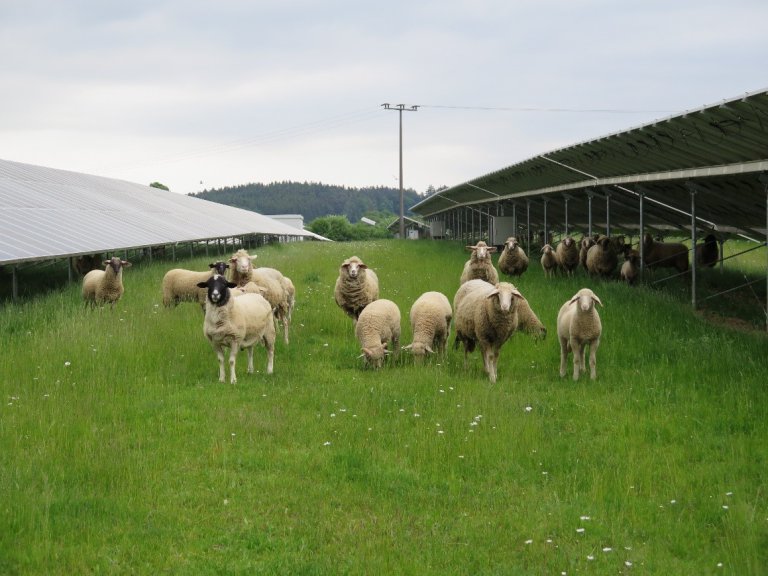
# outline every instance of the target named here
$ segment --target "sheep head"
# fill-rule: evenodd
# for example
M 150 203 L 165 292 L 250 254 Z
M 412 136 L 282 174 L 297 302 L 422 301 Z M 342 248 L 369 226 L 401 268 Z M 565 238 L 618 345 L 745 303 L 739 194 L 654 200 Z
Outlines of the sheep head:
M 204 282 L 197 283 L 197 288 L 207 289 L 207 298 L 210 302 L 219 306 L 225 305 L 229 299 L 230 295 L 230 289 L 237 287 L 236 283 L 227 281 L 225 277 L 218 274 L 214 274 Z
M 472 260 L 490 260 L 490 254 L 495 253 L 497 250 L 495 246 L 490 247 L 483 241 L 478 241 L 476 245 L 472 246 L 466 246 L 466 249 L 472 252 Z
M 362 348 L 363 353 L 358 357 L 365 358 L 367 364 L 368 364 L 375 368 L 379 368 L 382 367 L 385 356 L 389 354 L 386 342 L 380 344 Z
M 508 252 L 512 252 L 517 249 L 518 245 L 518 241 L 517 241 L 516 237 L 510 237 L 506 240 L 505 244 L 505 248 Z
M 341 266 L 340 272 L 345 273 L 348 277 L 353 279 L 357 278 L 361 270 L 367 269 L 367 265 L 362 262 L 358 257 L 354 256 L 344 261 Z
M 126 268 L 131 266 L 130 262 L 123 260 L 117 257 L 112 257 L 111 259 L 103 261 L 102 263 L 105 268 L 106 269 L 110 267 L 115 275 L 119 274 L 122 268 Z
M 252 256 L 247 253 L 247 251 L 241 249 L 230 259 L 230 263 L 234 265 L 236 271 L 240 274 L 246 274 L 253 269 L 252 260 L 256 258 L 256 255 Z
M 209 266 L 214 272 L 221 275 L 225 275 L 225 271 L 230 267 L 226 262 L 220 261 L 215 261 L 217 262 L 210 263 Z
M 506 282 L 503 282 L 496 284 L 494 290 L 489 293 L 486 297 L 488 300 L 495 298 L 498 300 L 498 306 L 501 311 L 508 312 L 515 308 L 515 299 L 518 298 L 522 299 L 524 297 L 513 284 Z
M 570 300 L 570 304 L 577 303 L 578 308 L 583 312 L 588 312 L 593 309 L 595 303 L 599 304 L 602 308 L 602 303 L 598 296 L 590 289 L 586 288 L 581 288 Z
M 550 244 L 546 244 L 542 247 L 541 251 L 542 253 L 547 254 L 552 253 L 553 251 L 553 249 L 551 245 Z

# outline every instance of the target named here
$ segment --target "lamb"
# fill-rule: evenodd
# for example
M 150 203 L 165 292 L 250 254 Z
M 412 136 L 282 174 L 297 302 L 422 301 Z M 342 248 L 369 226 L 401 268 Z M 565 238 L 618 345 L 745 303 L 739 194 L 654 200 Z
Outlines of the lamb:
M 576 243 L 571 236 L 567 236 L 557 245 L 555 254 L 559 268 L 563 270 L 568 276 L 572 276 L 575 269 L 578 267 L 580 254 Z
M 181 302 L 198 302 L 204 310 L 205 305 L 206 291 L 197 287 L 198 283 L 205 281 L 214 274 L 224 275 L 225 271 L 229 266 L 223 260 L 209 264 L 210 270 L 202 272 L 178 268 L 170 270 L 164 275 L 162 282 L 163 306 L 168 307 L 175 307 Z
M 620 279 L 630 285 L 634 285 L 639 276 L 640 260 L 640 255 L 638 251 L 634 249 L 629 249 L 625 256 L 625 260 L 620 270 Z
M 545 244 L 541 250 L 542 255 L 540 261 L 546 277 L 550 277 L 554 275 L 554 271 L 558 265 L 555 253 L 550 244 Z
M 361 312 L 355 326 L 355 334 L 361 346 L 363 354 L 359 357 L 364 357 L 367 365 L 377 368 L 381 367 L 385 356 L 389 353 L 386 348 L 390 342 L 394 353 L 398 350 L 401 329 L 400 325 L 401 317 L 399 309 L 395 303 L 386 299 L 377 299 L 366 306 Z
M 696 264 L 706 267 L 714 267 L 720 258 L 720 250 L 718 245 L 718 241 L 715 235 L 710 233 L 704 238 L 704 242 L 696 246 L 695 252 Z
M 645 263 L 649 268 L 666 267 L 672 267 L 681 273 L 688 270 L 689 263 L 687 246 L 681 243 L 667 243 L 655 241 L 650 234 L 646 233 L 643 240 L 643 254 Z
M 478 241 L 476 245 L 472 246 L 466 246 L 466 249 L 472 252 L 470 259 L 465 263 L 460 280 L 460 285 L 470 280 L 477 279 L 484 280 L 493 285 L 497 284 L 499 281 L 498 273 L 494 267 L 492 261 L 491 254 L 497 251 L 495 246 L 489 246 L 483 241 Z
M 85 275 L 83 279 L 82 290 L 82 296 L 86 305 L 94 306 L 109 303 L 112 310 L 115 304 L 122 296 L 124 292 L 124 288 L 122 280 L 123 268 L 127 268 L 131 266 L 130 262 L 121 259 L 117 257 L 113 257 L 103 262 L 105 270 L 92 270 Z
M 337 304 L 356 323 L 362 310 L 369 304 L 379 298 L 379 284 L 377 274 L 371 269 L 357 256 L 353 256 L 344 260 L 339 269 L 339 274 L 335 284 L 334 297 Z
M 246 350 L 248 357 L 248 373 L 253 373 L 253 346 L 258 343 L 266 347 L 267 353 L 267 374 L 273 374 L 275 335 L 275 328 L 272 308 L 265 298 L 259 294 L 249 293 L 234 297 L 232 289 L 236 288 L 236 283 L 228 282 L 223 275 L 215 274 L 205 281 L 198 283 L 198 287 L 206 290 L 206 305 L 203 332 L 216 354 L 219 362 L 219 381 L 225 383 L 224 348 L 229 346 L 230 383 L 237 383 L 235 366 L 237 353 L 241 348 Z
M 512 335 L 519 325 L 519 301 L 524 298 L 513 284 L 505 282 L 500 282 L 494 286 L 482 280 L 475 279 L 462 284 L 454 297 L 455 311 L 455 348 L 462 342 L 464 349 L 464 364 L 466 369 L 468 355 L 479 344 L 485 370 L 491 383 L 495 383 L 497 379 L 497 367 L 500 350 L 503 345 Z
M 409 316 L 412 330 L 412 343 L 402 349 L 412 352 L 417 361 L 423 359 L 426 354 L 445 353 L 446 344 L 449 334 L 452 315 L 452 309 L 449 300 L 443 293 L 435 291 L 423 293 L 412 305 Z
M 529 262 L 528 257 L 517 241 L 516 237 L 509 237 L 506 241 L 503 249 L 498 261 L 498 266 L 500 271 L 505 274 L 513 276 L 521 276 L 527 269 Z
M 609 236 L 601 235 L 593 246 L 587 251 L 587 269 L 590 274 L 606 277 L 610 277 L 614 275 L 618 262 L 618 254 L 616 248 L 616 243 Z
M 596 377 L 596 353 L 600 343 L 602 327 L 599 315 L 595 307 L 596 303 L 602 306 L 602 302 L 594 292 L 587 288 L 582 288 L 560 308 L 557 319 L 557 328 L 561 351 L 560 376 L 565 377 L 568 353 L 573 352 L 573 381 L 578 380 L 581 371 L 586 371 L 585 361 L 586 347 L 590 347 L 590 377 L 593 381 Z
M 587 264 L 587 255 L 590 248 L 596 244 L 596 239 L 590 236 L 584 236 L 581 241 L 580 245 L 579 258 L 580 263 L 583 268 L 588 271 Z

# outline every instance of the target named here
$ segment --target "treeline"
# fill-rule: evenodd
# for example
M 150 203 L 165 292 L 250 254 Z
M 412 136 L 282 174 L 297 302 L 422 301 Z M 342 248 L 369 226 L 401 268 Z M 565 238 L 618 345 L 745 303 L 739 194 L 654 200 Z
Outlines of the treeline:
M 202 191 L 191 195 L 207 200 L 253 211 L 266 215 L 285 214 L 302 214 L 305 224 L 311 222 L 317 218 L 332 215 L 344 215 L 352 222 L 356 222 L 367 213 L 376 212 L 399 214 L 400 210 L 399 197 L 399 189 L 386 187 L 354 188 L 316 183 L 286 181 L 266 184 L 258 183 Z M 422 198 L 412 188 L 404 191 L 404 210 L 409 216 L 409 209 Z

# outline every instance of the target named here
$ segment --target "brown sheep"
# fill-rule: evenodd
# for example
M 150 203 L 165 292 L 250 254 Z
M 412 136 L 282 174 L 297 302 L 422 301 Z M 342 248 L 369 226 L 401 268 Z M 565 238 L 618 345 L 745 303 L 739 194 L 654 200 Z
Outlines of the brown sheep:
M 650 234 L 646 233 L 643 242 L 643 250 L 645 263 L 649 268 L 670 267 L 677 269 L 681 273 L 687 271 L 689 266 L 688 247 L 681 243 L 667 243 L 655 241 Z

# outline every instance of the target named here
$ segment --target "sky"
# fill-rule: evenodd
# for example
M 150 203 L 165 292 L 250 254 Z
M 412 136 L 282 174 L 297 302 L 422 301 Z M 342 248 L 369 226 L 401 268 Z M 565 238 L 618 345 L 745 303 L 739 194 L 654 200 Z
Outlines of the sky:
M 768 88 L 768 3 L 764 0 L 443 0 L 437 1 L 291 0 L 0 0 L 0 155 L 2 159 L 100 175 L 146 184 L 158 181 L 179 194 L 256 182 L 303 181 L 355 187 L 399 187 L 400 118 L 402 122 L 403 186 L 424 193 L 429 187 L 454 186 L 543 153 Z M 383 104 L 417 106 L 416 111 L 385 110 Z

